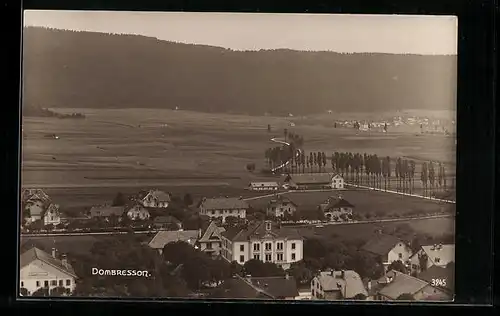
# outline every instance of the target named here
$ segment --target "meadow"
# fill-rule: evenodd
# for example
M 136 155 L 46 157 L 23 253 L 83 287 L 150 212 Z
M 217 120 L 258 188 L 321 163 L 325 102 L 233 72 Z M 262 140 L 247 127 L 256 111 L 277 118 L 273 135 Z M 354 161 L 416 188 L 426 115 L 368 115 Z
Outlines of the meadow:
M 69 112 L 85 113 L 86 118 L 80 120 L 26 117 L 23 121 L 23 129 L 26 136 L 23 142 L 22 183 L 24 187 L 43 187 L 62 206 L 86 205 L 109 202 L 118 191 L 135 193 L 140 189 L 155 187 L 177 194 L 190 193 L 197 196 L 232 195 L 249 195 L 243 189 L 251 181 L 276 179 L 261 175 L 258 171 L 265 166 L 264 150 L 277 145 L 269 140 L 274 137 L 283 137 L 283 129 L 303 136 L 305 140 L 304 148 L 306 152 L 322 150 L 330 154 L 334 151 L 344 151 L 409 157 L 454 163 L 454 140 L 448 137 L 424 135 L 416 137 L 413 133 L 395 131 L 387 134 L 375 133 L 360 134 L 348 129 L 336 129 L 320 124 L 296 124 L 295 128 L 290 126 L 290 118 L 279 117 L 200 113 L 187 111 L 139 109 L 110 110 L 92 109 L 63 109 Z M 247 163 L 256 163 L 256 172 L 251 173 L 246 170 Z M 52 134 L 58 135 L 59 139 L 45 137 Z M 267 131 L 268 123 L 272 128 L 271 132 Z

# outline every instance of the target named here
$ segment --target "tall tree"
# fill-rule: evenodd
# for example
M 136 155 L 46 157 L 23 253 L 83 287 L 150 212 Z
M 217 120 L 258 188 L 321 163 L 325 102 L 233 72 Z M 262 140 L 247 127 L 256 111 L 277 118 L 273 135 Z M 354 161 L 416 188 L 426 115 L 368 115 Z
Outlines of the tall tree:
M 284 131 L 285 142 L 287 142 L 288 130 L 289 129 L 285 128 Z
M 422 166 L 421 175 L 421 179 L 423 187 L 424 193 L 423 195 L 426 196 L 427 190 L 428 176 L 428 172 L 427 163 L 425 162 L 423 162 Z

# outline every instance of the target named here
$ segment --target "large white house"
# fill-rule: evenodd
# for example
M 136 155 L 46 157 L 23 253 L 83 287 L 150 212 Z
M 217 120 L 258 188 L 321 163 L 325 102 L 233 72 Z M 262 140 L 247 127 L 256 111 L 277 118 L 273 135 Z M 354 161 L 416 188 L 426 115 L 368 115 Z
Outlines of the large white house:
M 150 190 L 142 199 L 141 201 L 143 206 L 146 207 L 163 208 L 167 208 L 171 200 L 171 198 L 170 194 L 164 192 L 159 190 Z
M 75 281 L 77 278 L 73 268 L 68 261 L 65 255 L 62 255 L 60 259 L 57 256 L 56 249 L 52 249 L 52 254 L 49 254 L 35 247 L 34 247 L 21 254 L 20 259 L 20 287 L 21 291 L 27 291 L 22 295 L 31 295 L 39 289 L 45 289 L 52 290 L 55 288 L 65 288 L 68 294 L 72 293 L 75 288 Z
M 410 260 L 411 262 L 411 268 L 412 272 L 419 273 L 431 267 L 431 266 L 446 267 L 447 264 L 455 261 L 455 244 L 434 244 L 432 245 L 427 245 L 421 246 L 421 248 L 411 256 Z M 422 266 L 423 263 L 426 266 Z
M 246 212 L 249 208 L 248 203 L 241 198 L 217 197 L 219 198 L 203 198 L 199 205 L 201 215 L 205 215 L 211 218 L 221 218 L 223 223 L 227 217 L 231 217 L 246 218 Z
M 249 260 L 254 259 L 266 262 L 271 262 L 276 264 L 284 269 L 288 269 L 292 263 L 303 260 L 303 238 L 296 229 L 290 228 L 280 227 L 270 221 L 265 221 L 260 223 L 255 223 L 245 228 L 231 228 L 222 233 L 222 247 L 221 254 L 223 258 L 230 262 L 235 261 L 242 265 Z
M 341 175 L 337 174 L 327 173 L 318 173 L 316 174 L 293 174 L 286 177 L 284 181 L 287 186 L 291 189 L 297 190 L 318 189 L 344 189 L 344 180 Z
M 377 256 L 381 259 L 382 263 L 386 269 L 392 263 L 396 261 L 401 261 L 403 264 L 408 265 L 410 264 L 410 258 L 412 254 L 411 248 L 404 242 L 398 238 L 390 235 L 382 234 L 378 234 L 364 245 L 362 249 Z

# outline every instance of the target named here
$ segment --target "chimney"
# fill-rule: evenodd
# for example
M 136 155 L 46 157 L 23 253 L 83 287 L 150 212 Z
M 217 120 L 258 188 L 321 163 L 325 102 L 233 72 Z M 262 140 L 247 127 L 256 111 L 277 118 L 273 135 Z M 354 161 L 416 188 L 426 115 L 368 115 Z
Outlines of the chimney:
M 56 248 L 52 248 L 52 257 L 55 258 L 56 258 Z
M 68 268 L 68 263 L 66 254 L 63 254 L 61 259 L 62 265 L 66 268 Z
M 272 222 L 270 221 L 265 221 L 266 229 L 266 231 L 271 231 L 272 229 Z
M 345 270 L 341 270 L 341 278 L 344 279 L 345 279 Z
M 334 276 L 334 272 L 336 272 L 332 269 L 330 272 L 330 275 L 333 276 Z

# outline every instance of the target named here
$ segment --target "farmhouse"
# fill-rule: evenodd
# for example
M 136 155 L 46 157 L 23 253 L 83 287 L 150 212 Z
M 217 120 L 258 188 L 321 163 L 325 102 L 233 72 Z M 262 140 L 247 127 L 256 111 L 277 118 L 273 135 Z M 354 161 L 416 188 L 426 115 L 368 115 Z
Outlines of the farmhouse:
M 107 206 L 103 205 L 105 206 L 96 206 L 91 208 L 90 211 L 90 217 L 93 218 L 100 218 L 106 220 L 110 220 L 111 218 L 115 218 L 119 221 L 121 221 L 122 217 L 125 212 L 125 208 L 122 206 Z
M 375 298 L 383 301 L 400 299 L 403 294 L 412 296 L 414 300 L 424 300 L 443 301 L 452 299 L 449 295 L 440 289 L 432 286 L 427 282 L 398 271 L 390 270 L 386 275 L 386 284 L 381 288 Z
M 150 190 L 142 199 L 141 201 L 143 206 L 146 207 L 163 208 L 167 208 L 171 200 L 171 198 L 170 194 L 164 192 L 159 190 Z
M 390 235 L 382 234 L 377 234 L 361 248 L 364 250 L 380 258 L 383 264 L 386 269 L 393 262 L 399 260 L 405 264 L 409 264 L 409 260 L 412 253 L 408 245 L 396 237 Z
M 186 242 L 194 247 L 198 238 L 199 238 L 200 232 L 197 230 L 188 230 L 186 231 L 181 230 L 177 231 L 159 231 L 152 239 L 149 243 L 148 246 L 158 251 L 161 256 L 164 247 L 166 244 L 178 241 Z
M 221 297 L 235 299 L 261 299 L 284 300 L 295 300 L 299 295 L 295 279 L 287 274 L 283 277 L 253 277 L 249 276 L 245 277 L 236 276 L 235 278 L 225 281 L 221 287 L 223 294 Z
M 354 206 L 342 197 L 342 195 L 338 195 L 337 197 L 330 197 L 318 206 L 328 220 L 335 220 L 340 218 L 343 216 L 352 216 L 352 211 L 353 213 Z
M 277 191 L 279 188 L 279 184 L 276 182 L 251 182 L 249 185 L 249 190 L 256 191 Z
M 335 271 L 331 271 L 321 272 L 311 280 L 311 291 L 312 299 L 316 300 L 320 299 L 329 300 L 356 299 L 365 300 L 368 295 L 361 278 L 355 271 L 349 270 Z
M 288 198 L 281 195 L 277 196 L 268 203 L 266 210 L 266 214 L 269 216 L 279 217 L 283 217 L 286 215 L 293 215 L 297 209 L 297 205 L 292 201 Z
M 75 281 L 77 277 L 72 266 L 68 261 L 66 256 L 62 255 L 60 259 L 56 255 L 57 251 L 53 247 L 51 255 L 35 247 L 34 247 L 21 254 L 20 259 L 20 287 L 24 295 L 31 295 L 39 289 L 45 289 L 52 290 L 55 288 L 65 288 L 67 295 L 74 291 L 75 287 Z
M 292 263 L 297 262 L 303 259 L 303 238 L 296 229 L 282 227 L 275 225 L 270 221 L 266 221 L 259 223 L 255 223 L 243 228 L 232 228 L 222 233 L 222 247 L 221 254 L 223 258 L 230 262 L 235 261 L 242 265 L 246 262 L 252 259 L 275 263 L 284 269 L 288 269 Z
M 134 221 L 137 220 L 147 220 L 151 217 L 149 211 L 139 204 L 137 204 L 133 206 L 126 213 L 128 218 Z
M 212 221 L 206 229 L 201 233 L 201 237 L 198 241 L 199 247 L 200 245 L 200 250 L 207 253 L 214 257 L 220 256 L 221 246 L 221 237 L 222 239 L 221 233 L 225 232 L 225 228 L 217 226 L 216 221 Z
M 44 225 L 53 225 L 55 226 L 61 223 L 61 214 L 59 210 L 59 205 L 55 204 L 50 204 L 49 206 L 44 213 L 43 219 L 44 223 Z
M 432 245 L 428 245 L 422 246 L 416 253 L 412 255 L 410 259 L 411 263 L 411 268 L 412 272 L 421 273 L 419 272 L 424 271 L 434 265 L 441 267 L 445 267 L 449 263 L 455 261 L 455 244 L 434 244 Z
M 246 212 L 250 206 L 241 198 L 236 198 L 220 197 L 218 198 L 203 198 L 199 205 L 201 215 L 205 215 L 211 218 L 221 218 L 224 223 L 227 216 L 233 217 L 246 218 Z
M 344 189 L 344 180 L 339 174 L 323 173 L 319 173 L 317 174 L 295 174 L 287 176 L 284 181 L 290 189 L 298 190 L 317 189 Z

